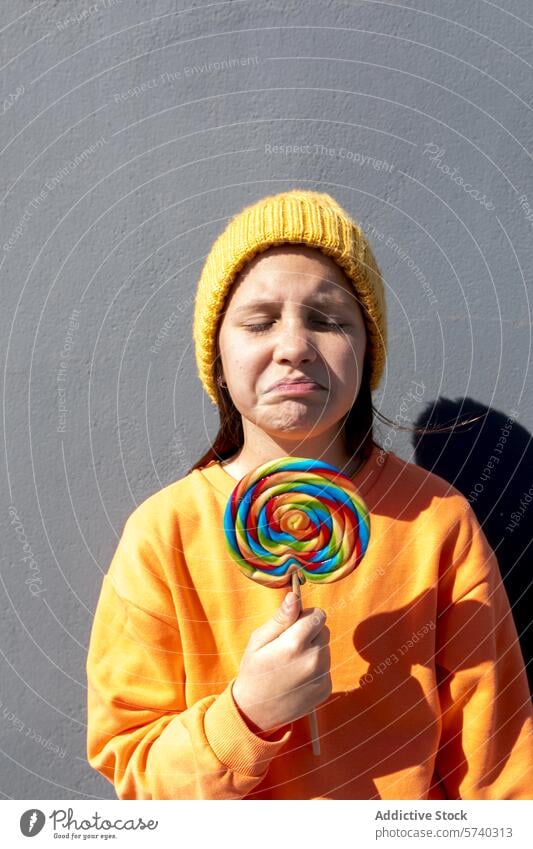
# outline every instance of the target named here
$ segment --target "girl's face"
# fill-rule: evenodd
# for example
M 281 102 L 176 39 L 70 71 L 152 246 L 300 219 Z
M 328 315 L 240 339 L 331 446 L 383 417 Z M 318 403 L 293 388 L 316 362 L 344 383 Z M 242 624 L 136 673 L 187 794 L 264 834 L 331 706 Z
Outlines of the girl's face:
M 318 249 L 286 243 L 256 255 L 239 274 L 231 291 L 220 327 L 218 343 L 223 374 L 234 404 L 242 416 L 244 429 L 249 422 L 275 438 L 303 439 L 309 436 L 325 438 L 332 442 L 340 436 L 338 424 L 353 406 L 360 388 L 366 344 L 365 323 L 353 289 L 340 267 Z M 314 382 L 306 385 L 276 386 L 280 381 L 299 378 Z

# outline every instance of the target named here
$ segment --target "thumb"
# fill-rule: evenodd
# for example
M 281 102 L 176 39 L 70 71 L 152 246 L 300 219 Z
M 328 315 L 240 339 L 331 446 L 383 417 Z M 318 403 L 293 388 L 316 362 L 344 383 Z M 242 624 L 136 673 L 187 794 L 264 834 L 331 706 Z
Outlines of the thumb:
M 299 618 L 301 610 L 300 600 L 296 594 L 291 591 L 285 597 L 282 603 L 271 618 L 271 619 L 254 631 L 254 648 L 260 648 L 278 637 Z

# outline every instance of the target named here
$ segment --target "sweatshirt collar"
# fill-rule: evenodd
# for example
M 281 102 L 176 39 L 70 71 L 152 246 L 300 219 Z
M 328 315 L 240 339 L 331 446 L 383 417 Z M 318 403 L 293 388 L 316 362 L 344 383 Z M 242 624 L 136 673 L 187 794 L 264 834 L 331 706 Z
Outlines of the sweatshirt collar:
M 366 497 L 378 480 L 387 464 L 388 454 L 375 445 L 365 463 L 356 472 L 351 479 L 362 497 Z M 237 480 L 226 471 L 219 461 L 214 460 L 198 471 L 222 496 L 228 498 L 238 484 Z

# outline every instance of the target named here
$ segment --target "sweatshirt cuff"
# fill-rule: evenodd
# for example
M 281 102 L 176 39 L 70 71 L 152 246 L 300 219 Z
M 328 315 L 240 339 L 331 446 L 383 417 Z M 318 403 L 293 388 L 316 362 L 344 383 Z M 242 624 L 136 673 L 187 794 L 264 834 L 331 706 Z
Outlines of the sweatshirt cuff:
M 230 769 L 241 774 L 258 777 L 265 773 L 271 761 L 288 740 L 292 731 L 292 724 L 283 727 L 273 734 L 273 739 L 265 739 L 256 735 L 249 727 L 240 713 L 233 698 L 232 691 L 233 679 L 206 711 L 204 717 L 204 729 L 208 741 L 217 758 Z

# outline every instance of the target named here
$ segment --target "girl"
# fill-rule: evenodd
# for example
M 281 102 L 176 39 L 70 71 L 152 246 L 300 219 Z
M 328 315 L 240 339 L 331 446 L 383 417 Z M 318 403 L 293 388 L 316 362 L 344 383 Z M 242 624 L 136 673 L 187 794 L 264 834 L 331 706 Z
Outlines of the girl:
M 385 366 L 386 318 L 383 281 L 363 231 L 330 195 L 296 190 L 261 199 L 235 216 L 213 245 L 202 270 L 195 303 L 194 336 L 200 380 L 221 414 L 221 427 L 212 447 L 185 476 L 145 500 L 128 519 L 100 593 L 88 654 L 88 759 L 112 783 L 120 799 L 530 799 L 533 791 L 532 713 L 521 650 L 495 556 L 467 500 L 445 480 L 382 449 L 374 442 L 371 391 L 377 387 Z M 223 510 L 238 480 L 261 463 L 290 455 L 327 461 L 349 475 L 369 508 L 372 533 L 367 553 L 357 569 L 338 583 L 303 586 L 303 612 L 293 592 L 256 585 L 240 573 L 227 553 L 223 529 Z M 321 755 L 312 753 L 307 713 L 317 712 Z

